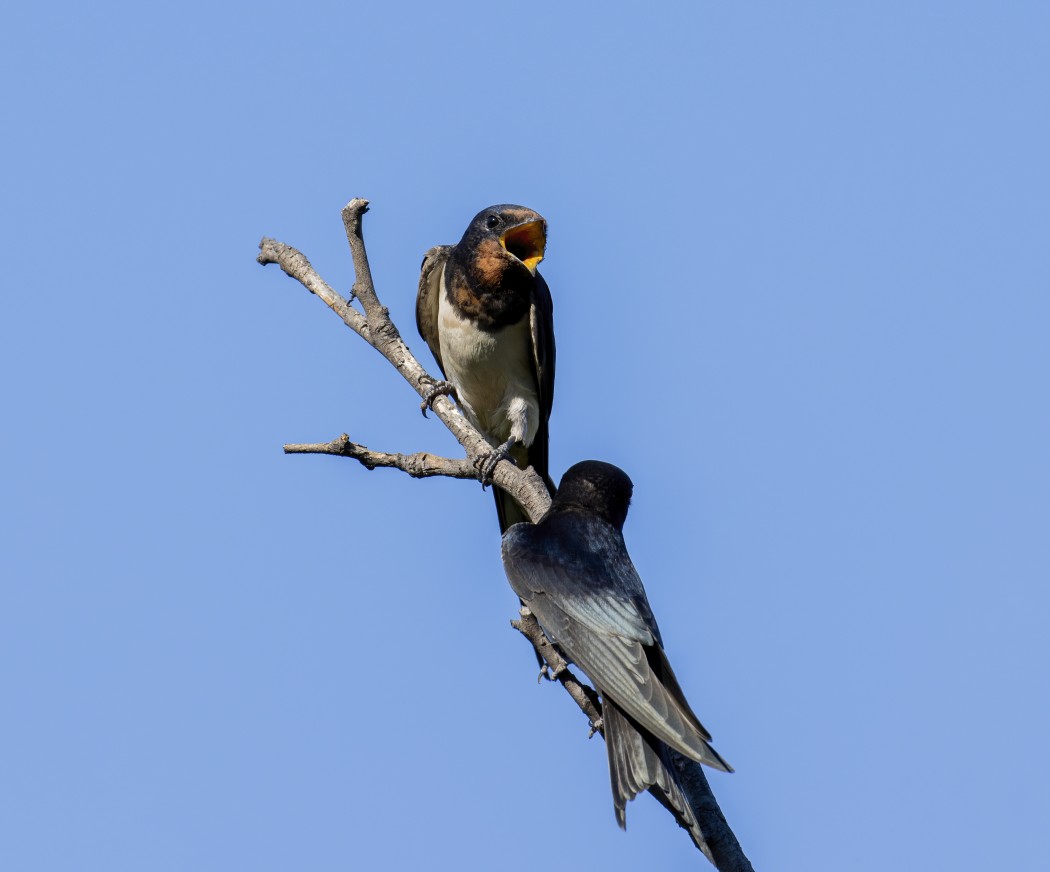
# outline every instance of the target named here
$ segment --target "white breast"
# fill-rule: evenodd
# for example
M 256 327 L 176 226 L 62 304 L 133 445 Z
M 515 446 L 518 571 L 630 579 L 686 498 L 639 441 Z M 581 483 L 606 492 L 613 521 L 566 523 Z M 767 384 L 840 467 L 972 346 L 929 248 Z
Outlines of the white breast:
M 533 441 L 539 421 L 537 390 L 533 373 L 530 324 L 527 316 L 518 323 L 494 332 L 483 331 L 472 322 L 462 317 L 447 301 L 443 276 L 439 297 L 438 328 L 441 356 L 447 378 L 455 386 L 465 415 L 496 446 L 511 437 L 528 446 Z

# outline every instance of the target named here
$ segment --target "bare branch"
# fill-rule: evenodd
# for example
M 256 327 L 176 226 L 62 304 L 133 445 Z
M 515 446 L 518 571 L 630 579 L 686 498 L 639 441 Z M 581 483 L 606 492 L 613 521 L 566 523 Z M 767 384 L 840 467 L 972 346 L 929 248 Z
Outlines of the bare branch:
M 600 732 L 604 736 L 601 724 L 601 704 L 597 693 L 590 687 L 578 681 L 568 667 L 567 663 L 543 632 L 535 617 L 527 606 L 522 605 L 520 612 L 520 619 L 511 621 L 511 625 L 530 641 L 549 668 L 551 679 L 559 682 L 588 718 L 593 732 Z
M 375 291 L 363 238 L 362 225 L 362 216 L 368 209 L 368 200 L 354 198 L 343 208 L 341 213 L 355 269 L 355 281 L 353 293 L 361 302 L 364 308 L 369 322 L 374 325 L 389 321 L 389 313 L 380 303 Z
M 358 460 L 361 464 L 370 470 L 380 467 L 396 468 L 416 478 L 443 476 L 461 479 L 477 479 L 478 471 L 470 461 L 465 459 L 451 459 L 423 452 L 408 455 L 374 451 L 349 439 L 345 433 L 329 443 L 299 444 L 286 444 L 283 451 L 287 454 L 322 454 L 342 456 Z
M 273 239 L 264 237 L 259 245 L 260 251 L 256 261 L 262 265 L 277 263 L 285 273 L 300 282 L 309 291 L 323 300 L 352 329 L 373 345 L 366 319 L 349 305 L 338 293 L 327 284 L 313 268 L 306 256 L 293 247 Z
M 260 244 L 261 252 L 257 259 L 260 264 L 278 263 L 286 273 L 299 281 L 312 293 L 320 297 L 345 323 L 388 360 L 423 399 L 437 381 L 426 372 L 402 338 L 379 299 L 374 287 L 364 248 L 361 217 L 367 209 L 367 200 L 353 199 L 343 208 L 342 215 L 356 270 L 355 292 L 365 309 L 364 316 L 351 307 L 316 272 L 302 253 L 276 240 L 264 238 Z M 550 497 L 543 480 L 532 470 L 520 470 L 510 462 L 500 462 L 494 471 L 493 482 L 513 496 L 528 513 L 531 520 L 536 521 L 549 509 Z M 439 395 L 433 400 L 432 409 L 466 451 L 468 458 L 477 468 L 492 452 L 492 446 L 459 412 L 450 399 Z
M 344 322 L 390 362 L 422 399 L 437 382 L 424 369 L 408 348 L 375 291 L 362 235 L 362 217 L 368 208 L 367 200 L 353 199 L 342 209 L 342 217 L 355 267 L 356 278 L 352 296 L 359 298 L 365 314 L 358 312 L 315 272 L 306 256 L 294 248 L 271 238 L 262 238 L 257 259 L 261 265 L 275 263 L 331 308 Z M 479 466 L 491 453 L 492 447 L 444 395 L 435 398 L 431 408 L 465 449 L 467 459 L 451 459 L 422 452 L 409 455 L 376 452 L 351 441 L 346 433 L 329 443 L 285 445 L 285 453 L 316 453 L 351 457 L 371 469 L 382 466 L 396 468 L 416 477 L 444 476 L 477 480 Z M 696 814 L 719 872 L 752 872 L 751 866 L 720 811 L 699 763 L 672 753 L 682 786 Z M 602 729 L 599 694 L 574 676 L 564 659 L 543 632 L 530 610 L 523 606 L 520 619 L 510 623 L 530 641 L 549 668 L 552 678 L 558 681 L 591 722 L 592 733 Z M 534 523 L 551 507 L 546 485 L 533 468 L 522 471 L 509 462 L 500 462 L 494 470 L 493 482 L 516 498 Z
M 718 872 L 754 872 L 752 865 L 744 853 L 736 837 L 722 813 L 711 789 L 702 765 L 669 748 L 678 778 L 678 782 L 695 814 L 711 854 L 711 858 Z

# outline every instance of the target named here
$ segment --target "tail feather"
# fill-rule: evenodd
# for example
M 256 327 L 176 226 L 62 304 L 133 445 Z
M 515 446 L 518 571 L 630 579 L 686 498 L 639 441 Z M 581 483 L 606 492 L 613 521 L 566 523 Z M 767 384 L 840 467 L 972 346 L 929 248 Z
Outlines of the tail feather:
M 713 856 L 706 842 L 695 812 L 686 798 L 676 779 L 676 772 L 670 757 L 671 749 L 645 732 L 638 729 L 627 715 L 603 695 L 603 720 L 616 818 L 620 827 L 626 830 L 626 803 L 646 789 L 671 813 L 680 826 L 686 829 L 697 848 L 714 864 Z
M 525 512 L 514 498 L 497 486 L 493 486 L 493 494 L 495 501 L 501 536 L 511 526 L 517 523 L 530 521 Z

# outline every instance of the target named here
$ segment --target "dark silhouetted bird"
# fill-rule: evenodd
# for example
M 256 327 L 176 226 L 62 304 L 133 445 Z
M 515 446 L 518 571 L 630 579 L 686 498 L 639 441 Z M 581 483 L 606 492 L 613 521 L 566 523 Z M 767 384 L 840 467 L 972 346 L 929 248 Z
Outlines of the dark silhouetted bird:
M 576 663 L 594 684 L 602 698 L 602 715 L 617 822 L 626 828 L 625 803 L 647 789 L 670 810 L 705 855 L 712 859 L 695 813 L 679 785 L 673 760 L 674 753 L 723 771 L 733 771 L 709 744 L 711 737 L 690 708 L 665 655 L 659 630 L 640 580 L 621 536 L 633 489 L 631 479 L 618 467 L 599 461 L 584 461 L 573 466 L 563 476 L 549 511 L 538 524 L 523 523 L 512 527 L 503 535 L 503 563 L 512 587 L 568 661 Z
M 430 248 L 423 260 L 416 307 L 417 326 L 448 382 L 428 395 L 423 408 L 439 393 L 454 392 L 458 404 L 469 421 L 482 432 L 495 450 L 482 470 L 482 482 L 489 479 L 498 461 L 509 455 L 522 469 L 532 465 L 553 491 L 548 471 L 548 422 L 552 409 L 555 367 L 552 299 L 546 283 L 536 269 L 546 250 L 546 221 L 538 213 L 517 205 L 495 205 L 474 216 L 458 245 Z M 501 531 L 528 517 L 513 498 L 494 487 Z

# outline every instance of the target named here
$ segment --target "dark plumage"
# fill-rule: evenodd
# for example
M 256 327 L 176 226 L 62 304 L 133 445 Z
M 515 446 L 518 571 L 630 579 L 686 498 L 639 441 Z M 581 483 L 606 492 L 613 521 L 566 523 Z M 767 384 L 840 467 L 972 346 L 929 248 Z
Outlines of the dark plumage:
M 532 465 L 554 491 L 548 475 L 548 424 L 553 401 L 555 358 L 552 299 L 547 284 L 535 268 L 544 257 L 547 222 L 537 213 L 524 207 L 504 204 L 483 209 L 472 221 L 456 246 L 438 246 L 427 251 L 422 266 L 416 305 L 417 329 L 431 350 L 445 378 L 454 387 L 459 407 L 495 448 L 487 474 L 503 456 L 510 456 L 523 468 Z M 498 487 L 494 490 L 502 531 L 526 517 L 521 507 Z
M 564 475 L 549 512 L 538 524 L 517 524 L 503 536 L 503 561 L 510 584 L 566 658 L 580 667 L 600 693 L 616 817 L 621 827 L 625 827 L 625 803 L 645 789 L 653 793 L 688 831 L 698 847 L 711 858 L 697 819 L 677 782 L 672 757 L 674 752 L 722 771 L 733 771 L 709 744 L 711 738 L 689 706 L 664 653 L 661 636 L 641 582 L 621 536 L 633 489 L 629 476 L 615 466 L 598 461 L 585 461 L 572 466 Z

